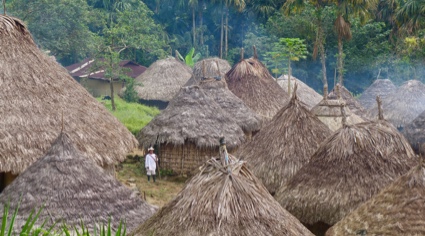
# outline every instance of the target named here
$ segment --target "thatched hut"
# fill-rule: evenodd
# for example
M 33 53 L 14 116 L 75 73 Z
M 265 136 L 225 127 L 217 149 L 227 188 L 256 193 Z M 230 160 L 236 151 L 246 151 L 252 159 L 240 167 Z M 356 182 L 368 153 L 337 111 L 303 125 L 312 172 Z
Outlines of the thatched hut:
M 202 164 L 217 153 L 218 147 L 216 140 L 223 136 L 228 140 L 229 149 L 234 149 L 241 145 L 245 138 L 244 132 L 231 115 L 225 111 L 210 97 L 198 86 L 183 87 L 170 103 L 169 106 L 158 115 L 147 125 L 140 131 L 137 137 L 141 145 L 144 149 L 152 145 L 159 145 L 159 156 L 162 169 L 167 169 L 172 170 L 176 173 L 187 174 Z
M 366 111 L 365 109 L 356 98 L 354 98 L 350 91 L 346 88 L 344 86 L 335 86 L 331 91 L 328 96 L 328 99 L 338 99 L 338 96 L 343 100 L 344 100 L 346 105 L 352 113 L 364 119 Z M 338 94 L 337 87 L 338 87 L 340 95 L 338 95 Z
M 196 85 L 202 80 L 208 78 L 217 78 L 224 79 L 225 74 L 231 69 L 231 67 L 228 61 L 215 57 L 211 58 L 204 59 L 195 63 L 193 70 L 193 74 L 192 76 L 185 85 L 185 86 Z
M 150 65 L 146 71 L 135 79 L 135 89 L 138 95 L 140 103 L 150 106 L 155 106 L 161 109 L 165 109 L 174 96 L 178 93 L 181 87 L 185 85 L 187 81 L 191 78 L 192 73 L 192 69 L 180 61 L 173 57 L 168 57 L 168 58 L 157 61 Z
M 294 84 L 297 83 L 298 87 L 298 96 L 300 100 L 301 101 L 306 104 L 309 109 L 310 109 L 317 105 L 322 100 L 322 96 L 313 89 L 306 84 L 300 80 L 292 76 L 291 75 L 290 87 L 291 85 L 291 90 L 292 92 L 294 88 Z M 277 79 L 278 84 L 290 95 L 288 92 L 288 75 L 284 74 Z
M 44 154 L 61 129 L 63 121 L 73 142 L 78 149 L 94 160 L 98 164 L 106 168 L 113 168 L 114 164 L 125 159 L 126 153 L 130 151 L 137 146 L 137 141 L 127 128 L 123 125 L 101 104 L 97 101 L 76 81 L 68 74 L 67 70 L 39 50 L 26 27 L 21 21 L 13 17 L 0 15 L 0 45 L 2 49 L 0 55 L 0 127 L 0 172 L 8 172 L 14 174 L 19 174 L 38 158 Z
M 120 220 L 126 221 L 127 230 L 131 230 L 155 213 L 157 208 L 145 202 L 127 187 L 123 185 L 112 176 L 105 174 L 104 170 L 98 166 L 89 158 L 76 149 L 67 133 L 61 133 L 54 142 L 46 154 L 30 166 L 11 183 L 0 195 L 0 209 L 10 202 L 10 209 L 16 209 L 19 204 L 19 209 L 14 226 L 14 230 L 19 232 L 33 209 L 37 210 L 44 206 L 36 223 L 40 225 L 46 220 L 45 229 L 56 223 L 58 228 L 64 223 L 71 228 L 81 226 L 81 221 L 92 231 L 96 224 L 107 225 L 110 218 L 113 229 L 117 227 Z
M 294 215 L 302 222 L 315 231 L 325 230 L 330 226 L 334 224 L 393 181 L 398 177 L 405 173 L 414 165 L 415 155 L 407 141 L 391 124 L 384 120 L 380 120 L 372 122 L 366 122 L 354 125 L 345 125 L 326 139 L 312 156 L 309 162 L 300 169 L 288 183 L 277 192 L 276 198 L 282 206 Z
M 387 236 L 410 235 L 425 235 L 425 222 L 423 218 L 425 214 L 425 165 L 422 161 L 418 166 L 414 167 L 409 172 L 398 179 L 368 201 L 359 207 L 327 231 L 326 235 L 330 236 L 349 235 L 383 235 Z
M 405 126 L 402 132 L 409 142 L 414 150 L 418 153 L 423 154 L 425 154 L 425 111 L 417 117 L 411 122 Z
M 335 131 L 342 127 L 342 122 L 343 116 L 341 108 L 343 108 L 345 113 L 346 119 L 347 124 L 351 125 L 363 122 L 365 121 L 362 118 L 351 112 L 349 108 L 346 105 L 345 101 L 340 97 L 332 99 L 326 98 L 328 97 L 323 97 L 322 101 L 311 109 L 311 112 L 318 117 L 320 121 L 327 125 L 332 131 Z
M 247 161 L 251 166 L 254 174 L 259 177 L 272 195 L 296 173 L 303 165 L 307 163 L 310 157 L 319 146 L 322 141 L 332 134 L 331 130 L 307 109 L 305 104 L 299 101 L 297 97 L 298 91 L 296 88 L 289 103 L 285 106 L 274 116 L 272 120 L 268 123 L 254 136 L 252 140 L 242 145 L 238 150 L 237 155 Z
M 396 91 L 396 86 L 388 79 L 377 79 L 365 90 L 364 91 L 359 98 L 359 101 L 362 106 L 366 109 L 370 109 L 371 108 L 376 104 L 375 101 L 376 96 L 380 96 L 384 101 L 387 100 L 387 96 Z
M 248 59 L 241 58 L 241 61 L 234 65 L 232 69 L 226 74 L 226 81 L 230 90 L 255 112 L 260 115 L 266 120 L 271 120 L 274 115 L 284 106 L 289 99 L 288 94 L 280 87 L 264 65 L 258 59 L 255 52 L 255 56 Z
M 229 163 L 224 164 L 221 160 L 213 158 L 209 160 L 201 167 L 199 172 L 188 182 L 182 190 L 172 201 L 162 208 L 152 217 L 129 235 L 156 235 L 193 236 L 204 235 L 217 236 L 221 235 L 230 236 L 295 235 L 312 235 L 300 222 L 277 203 L 258 179 L 253 175 L 244 162 L 229 155 Z
M 388 96 L 386 100 L 383 100 L 383 107 L 386 111 L 385 118 L 395 126 L 400 129 L 411 122 L 425 110 L 425 85 L 421 82 L 417 80 L 410 80 L 403 83 L 395 92 Z M 366 112 L 368 117 L 376 117 L 378 110 L 376 105 Z

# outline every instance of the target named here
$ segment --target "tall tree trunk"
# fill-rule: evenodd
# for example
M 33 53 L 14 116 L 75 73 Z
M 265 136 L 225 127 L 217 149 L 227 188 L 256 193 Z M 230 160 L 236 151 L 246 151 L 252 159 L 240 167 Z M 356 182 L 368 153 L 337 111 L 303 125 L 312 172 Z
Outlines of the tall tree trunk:
M 228 14 L 229 16 L 228 10 L 227 3 L 226 5 L 226 9 L 225 26 L 225 58 L 227 58 L 228 52 L 228 33 L 229 29 L 228 22 Z
M 326 73 L 326 57 L 324 48 L 324 44 L 323 40 L 324 34 L 322 24 L 322 20 L 320 17 L 318 25 L 318 33 L 319 31 L 318 38 L 318 43 L 319 51 L 321 59 L 322 66 L 323 84 L 324 85 L 323 90 L 323 94 L 324 98 L 326 101 L 328 94 L 328 85 Z
M 338 81 L 341 87 L 342 85 L 343 87 L 343 62 L 344 58 L 343 51 L 343 44 L 342 37 L 340 36 L 338 36 Z
M 192 20 L 193 36 L 193 47 L 196 48 L 196 25 L 195 10 L 195 6 L 192 6 Z
M 202 46 L 204 45 L 203 30 L 203 17 L 204 1 L 202 0 L 200 1 L 199 12 L 199 18 L 200 34 L 200 45 Z
M 4 15 L 6 15 L 6 3 L 5 2 L 7 1 L 3 0 L 3 3 Z
M 221 1 L 221 25 L 220 42 L 220 58 L 223 58 L 223 42 L 224 20 L 224 8 L 223 1 Z
M 291 61 L 292 60 L 288 59 L 288 93 L 290 97 L 291 95 L 291 71 L 292 73 L 291 68 Z
M 112 110 L 115 111 L 116 109 L 114 97 L 114 91 L 113 82 L 113 78 L 110 78 L 110 83 L 111 101 Z

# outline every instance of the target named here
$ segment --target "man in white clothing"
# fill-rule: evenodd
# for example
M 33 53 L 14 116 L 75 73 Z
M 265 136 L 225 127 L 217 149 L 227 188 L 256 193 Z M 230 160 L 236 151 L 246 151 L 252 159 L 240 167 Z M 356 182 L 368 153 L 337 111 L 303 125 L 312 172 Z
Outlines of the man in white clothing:
M 145 167 L 147 172 L 148 182 L 150 182 L 150 178 L 152 175 L 153 181 L 154 182 L 156 182 L 156 175 L 155 170 L 156 172 L 157 163 L 158 159 L 155 153 L 153 153 L 154 149 L 153 147 L 149 147 L 148 150 L 149 153 L 146 155 L 145 160 Z

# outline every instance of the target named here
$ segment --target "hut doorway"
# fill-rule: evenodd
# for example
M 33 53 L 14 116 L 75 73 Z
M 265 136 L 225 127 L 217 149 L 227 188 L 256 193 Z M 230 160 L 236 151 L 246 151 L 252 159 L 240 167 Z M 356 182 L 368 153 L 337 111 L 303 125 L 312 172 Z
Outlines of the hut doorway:
M 332 226 L 323 222 L 320 221 L 315 223 L 310 225 L 311 224 L 304 224 L 308 230 L 309 229 L 314 235 L 319 236 L 325 236 L 326 231 Z
M 1 172 L 0 175 L 0 193 L 7 187 L 18 175 L 13 174 L 10 172 Z

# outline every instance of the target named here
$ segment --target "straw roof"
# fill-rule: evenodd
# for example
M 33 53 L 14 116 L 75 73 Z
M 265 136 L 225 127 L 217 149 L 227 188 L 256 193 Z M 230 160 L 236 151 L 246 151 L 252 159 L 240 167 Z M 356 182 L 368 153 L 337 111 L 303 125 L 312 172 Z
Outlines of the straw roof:
M 177 145 L 184 145 L 186 140 L 192 142 L 199 148 L 206 147 L 213 147 L 218 146 L 217 141 L 219 138 L 224 136 L 228 143 L 230 149 L 239 146 L 244 140 L 244 134 L 242 129 L 236 122 L 233 117 L 221 108 L 211 97 L 207 96 L 203 90 L 197 86 L 189 86 L 183 87 L 170 103 L 167 108 L 158 115 L 147 125 L 140 131 L 137 137 L 142 147 L 146 148 L 151 145 L 165 143 Z
M 358 100 L 354 98 L 349 90 L 343 86 L 339 86 L 340 93 L 340 97 L 344 100 L 346 105 L 350 110 L 350 111 L 363 119 L 364 119 L 366 111 L 364 107 L 362 107 L 362 106 Z M 337 99 L 338 95 L 336 89 L 336 85 L 329 94 L 327 99 Z
M 425 85 L 417 80 L 410 80 L 403 83 L 395 92 L 388 96 L 386 100 L 383 100 L 383 108 L 386 112 L 385 111 L 384 117 L 390 122 L 397 127 L 403 127 L 411 122 L 425 110 Z M 378 112 L 377 106 L 375 104 L 367 113 L 367 117 L 375 117 Z
M 63 112 L 63 122 L 69 133 L 71 139 L 78 149 L 94 160 L 101 166 L 108 166 L 125 159 L 125 154 L 137 146 L 137 141 L 127 128 L 114 117 L 81 86 L 69 75 L 66 69 L 61 66 L 38 49 L 27 29 L 21 21 L 13 17 L 0 15 L 0 108 L 0 127 L 0 172 L 20 173 L 38 158 L 44 154 L 61 129 Z
M 289 99 L 288 95 L 277 83 L 264 65 L 256 58 L 252 56 L 252 58 L 242 60 L 238 63 L 234 65 L 232 69 L 226 74 L 226 81 L 230 90 L 238 97 L 243 100 L 245 104 L 258 114 L 265 118 L 264 119 L 269 120 L 282 108 Z
M 420 153 L 425 154 L 424 152 L 425 136 L 425 111 L 410 123 L 405 126 L 402 132 L 412 146 L 415 151 Z
M 157 100 L 165 102 L 169 102 L 179 91 L 182 86 L 189 80 L 192 74 L 192 69 L 180 61 L 172 57 L 168 57 L 168 58 L 157 61 L 150 65 L 146 71 L 135 79 L 135 89 L 138 94 L 139 98 L 145 100 Z
M 228 61 L 215 57 L 211 58 L 204 59 L 195 63 L 193 70 L 193 74 L 192 76 L 185 85 L 185 86 L 196 85 L 202 80 L 205 78 L 210 78 L 221 77 L 223 80 L 225 75 L 231 68 L 231 67 Z
M 206 162 L 195 176 L 189 180 L 180 193 L 169 203 L 161 209 L 150 219 L 133 231 L 129 235 L 158 235 L 191 236 L 204 235 L 217 236 L 222 235 L 226 236 L 275 235 L 312 235 L 300 222 L 277 203 L 257 178 L 253 175 L 244 162 L 229 156 L 229 165 L 223 165 L 221 161 L 213 158 Z
M 345 101 L 338 99 L 323 99 L 321 102 L 311 109 L 311 112 L 317 116 L 331 131 L 335 131 L 342 127 L 342 118 L 341 107 L 344 107 L 344 110 L 347 117 L 347 124 L 351 125 L 363 122 L 365 121 L 362 118 L 351 112 L 349 108 L 345 105 Z
M 311 224 L 322 222 L 330 225 L 334 224 L 393 181 L 398 177 L 408 171 L 414 164 L 415 154 L 403 136 L 390 124 L 384 120 L 373 121 L 350 126 L 345 126 L 326 139 L 312 156 L 309 162 L 300 169 L 288 183 L 277 192 L 276 198 L 282 206 L 304 223 Z
M 30 166 L 9 185 L 0 195 L 1 210 L 10 200 L 10 209 L 16 209 L 20 201 L 19 209 L 15 224 L 15 231 L 19 231 L 33 209 L 38 210 L 42 205 L 44 207 L 36 223 L 41 224 L 47 219 L 46 229 L 56 222 L 59 228 L 62 222 L 70 226 L 80 226 L 81 219 L 89 229 L 93 230 L 95 224 L 107 224 L 109 217 L 115 228 L 121 219 L 126 221 L 127 230 L 130 230 L 154 214 L 156 207 L 150 205 L 145 202 L 129 189 L 98 166 L 75 148 L 69 136 L 62 132 L 54 142 L 46 154 Z
M 375 100 L 376 96 L 380 96 L 383 100 L 387 100 L 388 95 L 396 91 L 396 86 L 388 79 L 378 79 L 373 82 L 373 84 L 368 87 L 361 95 L 359 99 L 360 104 L 366 109 L 368 109 L 372 108 L 375 103 Z
M 322 141 L 332 134 L 331 130 L 309 111 L 304 103 L 300 102 L 297 97 L 293 95 L 289 103 L 285 106 L 274 116 L 272 120 L 268 123 L 254 136 L 252 140 L 242 145 L 238 150 L 237 155 L 244 158 L 252 167 L 254 174 L 260 178 L 269 191 L 272 195 L 295 174 L 303 165 L 307 163 L 310 157 L 319 146 Z
M 199 82 L 199 87 L 202 88 L 206 95 L 212 97 L 217 104 L 225 111 L 231 115 L 235 120 L 238 125 L 246 132 L 251 132 L 260 130 L 262 123 L 260 116 L 258 115 L 245 105 L 241 99 L 240 99 L 229 90 L 226 83 L 224 79 L 220 80 L 209 78 Z
M 354 211 L 339 222 L 328 231 L 325 235 L 354 235 L 359 232 L 365 235 L 384 235 L 388 236 L 395 235 L 425 235 L 425 221 L 422 219 L 425 214 L 425 165 L 423 162 L 413 168 L 406 174 L 401 177 Z
M 298 85 L 298 95 L 299 99 L 307 105 L 309 109 L 313 108 L 316 105 L 322 100 L 322 96 L 313 89 L 306 84 L 300 80 L 292 76 L 291 77 L 291 90 L 292 92 L 294 88 L 294 84 L 297 83 Z M 288 75 L 285 74 L 280 76 L 277 80 L 278 84 L 288 93 Z

